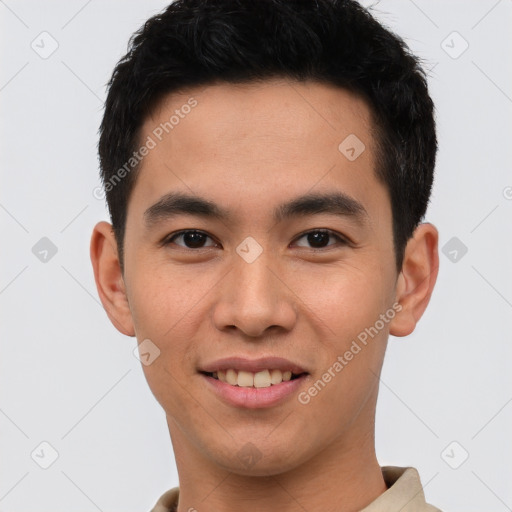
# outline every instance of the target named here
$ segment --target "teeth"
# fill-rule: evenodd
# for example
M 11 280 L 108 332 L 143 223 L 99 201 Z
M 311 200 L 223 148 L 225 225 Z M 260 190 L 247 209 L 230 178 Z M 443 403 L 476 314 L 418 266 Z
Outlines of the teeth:
M 283 375 L 281 371 L 277 369 L 273 369 L 275 370 L 271 370 L 270 376 L 271 378 L 271 384 L 276 385 L 274 384 L 279 384 L 283 379 L 282 380 Z
M 243 371 L 239 371 L 238 374 L 238 378 L 237 380 L 238 386 L 243 387 L 252 387 L 254 384 L 254 374 L 250 372 Z
M 236 371 L 232 369 L 228 369 L 226 373 L 226 379 L 228 384 L 232 385 L 236 385 L 238 384 L 237 379 L 237 375 Z
M 258 388 L 269 387 L 271 384 L 271 380 L 270 373 L 268 370 L 264 370 L 254 374 L 254 387 Z
M 234 386 L 247 387 L 264 388 L 279 384 L 284 381 L 290 381 L 292 377 L 292 371 L 282 371 L 278 369 L 264 370 L 255 373 L 242 370 L 238 371 L 234 369 L 230 369 L 226 370 L 221 370 L 211 373 L 213 377 Z

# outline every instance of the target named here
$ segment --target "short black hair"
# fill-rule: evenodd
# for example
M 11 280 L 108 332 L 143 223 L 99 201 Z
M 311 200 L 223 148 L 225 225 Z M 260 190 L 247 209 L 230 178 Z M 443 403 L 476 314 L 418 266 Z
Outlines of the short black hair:
M 121 266 L 123 270 L 123 248 L 128 201 L 136 180 L 138 164 L 127 172 L 127 163 L 138 146 L 140 129 L 151 110 L 165 94 L 216 83 L 246 83 L 278 78 L 284 78 L 302 81 L 311 80 L 342 87 L 365 98 L 372 114 L 375 175 L 385 184 L 390 196 L 397 271 L 401 269 L 406 244 L 425 214 L 431 193 L 437 148 L 434 106 L 428 91 L 426 75 L 420 64 L 420 59 L 412 54 L 402 39 L 383 26 L 356 0 L 177 0 L 159 14 L 151 18 L 131 37 L 126 55 L 118 62 L 110 79 L 98 146 L 102 179 L 118 249 Z

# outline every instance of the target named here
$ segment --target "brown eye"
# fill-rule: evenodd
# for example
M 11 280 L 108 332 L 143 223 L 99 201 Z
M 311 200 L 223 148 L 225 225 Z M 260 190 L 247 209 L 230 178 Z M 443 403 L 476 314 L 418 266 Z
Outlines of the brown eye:
M 329 230 L 315 230 L 302 234 L 297 240 L 305 239 L 307 244 L 310 246 L 303 244 L 296 244 L 302 247 L 309 247 L 315 249 L 321 249 L 328 246 L 335 245 L 337 241 L 340 245 L 345 245 L 348 243 L 342 238 L 333 232 Z M 334 243 L 329 243 L 332 239 Z
M 206 247 L 210 247 L 216 245 L 215 242 L 209 245 L 205 245 L 206 241 L 209 239 L 213 241 L 207 234 L 200 231 L 194 230 L 187 230 L 175 234 L 166 241 L 166 245 L 173 243 L 180 246 L 191 249 L 196 249 Z M 182 243 L 176 243 L 177 239 Z

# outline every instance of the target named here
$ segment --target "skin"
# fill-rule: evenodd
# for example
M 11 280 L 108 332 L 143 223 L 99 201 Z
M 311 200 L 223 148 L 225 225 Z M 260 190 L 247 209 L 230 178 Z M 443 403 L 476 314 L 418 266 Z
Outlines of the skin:
M 128 205 L 125 241 L 125 266 L 123 275 L 110 223 L 100 222 L 95 226 L 91 242 L 91 255 L 98 292 L 110 320 L 119 331 L 139 341 L 149 338 L 160 350 L 160 356 L 143 368 L 150 388 L 165 411 L 175 453 L 180 482 L 179 512 L 194 508 L 201 512 L 281 510 L 286 511 L 354 511 L 362 509 L 387 490 L 375 453 L 374 426 L 379 379 L 389 333 L 400 337 L 411 333 L 428 304 L 437 277 L 438 259 L 438 232 L 430 223 L 420 224 L 407 245 L 402 270 L 397 274 L 392 239 L 391 205 L 386 187 L 375 177 L 370 112 L 364 100 L 343 89 L 315 82 L 297 83 L 279 79 L 241 85 L 221 83 L 166 96 L 144 122 L 140 136 L 141 142 L 193 96 L 199 104 L 145 157 Z M 309 373 L 299 391 L 307 390 L 349 348 L 353 340 L 398 302 L 402 309 L 306 406 L 300 403 L 295 392 L 277 406 L 260 409 L 235 408 L 219 399 L 206 385 L 198 370 L 204 363 L 235 355 L 251 358 L 279 355 L 305 367 Z M 341 191 L 360 202 L 368 213 L 360 225 L 350 217 L 325 213 L 299 216 L 276 223 L 271 215 L 275 206 L 305 193 Z M 227 208 L 233 217 L 227 222 L 187 214 L 166 219 L 147 229 L 143 212 L 171 190 L 196 194 Z M 158 244 L 169 235 L 188 228 L 206 232 L 204 248 L 188 248 L 183 236 L 166 245 Z M 351 240 L 345 245 L 330 237 L 325 247 L 314 248 L 303 232 L 325 228 Z M 337 148 L 349 134 L 355 134 L 367 147 L 355 161 L 349 161 Z M 262 254 L 250 265 L 236 253 L 237 246 L 250 235 L 264 248 Z M 250 441 L 260 460 L 250 466 L 236 455 Z

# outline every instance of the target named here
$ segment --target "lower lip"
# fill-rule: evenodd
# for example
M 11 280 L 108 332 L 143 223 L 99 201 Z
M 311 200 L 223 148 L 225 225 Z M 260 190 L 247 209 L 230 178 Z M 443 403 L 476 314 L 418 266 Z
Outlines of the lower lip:
M 278 384 L 263 388 L 233 386 L 229 384 L 204 374 L 201 374 L 209 387 L 222 399 L 230 405 L 237 407 L 252 409 L 271 407 L 278 404 L 293 394 L 298 392 L 298 390 L 303 384 L 307 374 L 304 374 L 297 378 L 289 381 L 284 381 Z

